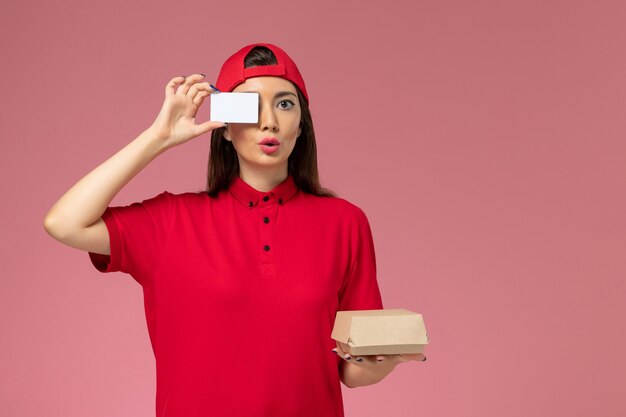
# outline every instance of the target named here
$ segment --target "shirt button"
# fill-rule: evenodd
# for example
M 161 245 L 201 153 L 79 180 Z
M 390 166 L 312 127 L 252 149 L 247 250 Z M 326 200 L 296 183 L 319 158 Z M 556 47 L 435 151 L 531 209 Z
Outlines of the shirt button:
M 283 204 L 283 202 L 282 198 L 279 198 L 278 202 L 280 203 L 278 204 Z
M 252 207 L 254 203 L 251 201 L 249 201 L 248 206 L 251 207 Z
M 266 217 L 265 216 L 264 221 L 266 224 L 270 222 L 268 221 L 270 221 L 268 217 Z
M 265 245 L 264 248 L 265 251 L 269 251 L 270 249 L 269 245 Z
M 269 196 L 264 196 L 263 199 L 263 201 L 267 202 L 269 200 Z

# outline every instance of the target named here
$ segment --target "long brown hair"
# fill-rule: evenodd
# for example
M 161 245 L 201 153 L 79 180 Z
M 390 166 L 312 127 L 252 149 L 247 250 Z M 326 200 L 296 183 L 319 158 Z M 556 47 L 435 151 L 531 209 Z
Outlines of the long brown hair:
M 288 174 L 292 176 L 296 185 L 301 191 L 323 197 L 336 197 L 336 193 L 328 189 L 321 187 L 318 176 L 316 142 L 311 114 L 307 103 L 298 87 L 292 83 L 296 89 L 301 112 L 301 133 L 288 159 Z M 208 167 L 206 193 L 213 198 L 222 190 L 227 189 L 234 177 L 239 175 L 239 164 L 237 154 L 232 142 L 223 138 L 225 126 L 212 131 Z M 267 65 L 277 65 L 277 59 L 271 50 L 265 47 L 256 46 L 246 56 L 244 62 L 244 68 Z

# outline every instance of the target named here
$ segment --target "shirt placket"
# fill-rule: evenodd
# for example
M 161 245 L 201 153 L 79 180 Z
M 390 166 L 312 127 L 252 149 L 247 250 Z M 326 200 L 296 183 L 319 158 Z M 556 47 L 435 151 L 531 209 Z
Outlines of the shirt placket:
M 276 221 L 279 204 L 273 193 L 268 193 L 261 198 L 259 206 L 260 249 L 260 261 L 261 277 L 266 278 L 273 279 L 277 277 L 276 259 Z

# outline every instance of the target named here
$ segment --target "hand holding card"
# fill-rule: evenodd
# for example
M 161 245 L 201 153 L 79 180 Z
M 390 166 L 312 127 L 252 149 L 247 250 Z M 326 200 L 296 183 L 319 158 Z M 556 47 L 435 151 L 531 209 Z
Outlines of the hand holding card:
M 259 114 L 259 97 L 258 93 L 226 92 L 218 92 L 210 95 L 210 121 L 242 123 L 257 123 Z
M 215 90 L 211 88 L 210 83 L 201 81 L 205 78 L 205 74 L 193 74 L 186 77 L 178 76 L 171 79 L 165 87 L 165 99 L 155 120 L 147 130 L 163 150 L 177 146 L 203 134 L 224 126 L 225 123 L 218 121 L 209 121 L 199 124 L 195 124 L 195 117 L 206 96 L 214 94 Z

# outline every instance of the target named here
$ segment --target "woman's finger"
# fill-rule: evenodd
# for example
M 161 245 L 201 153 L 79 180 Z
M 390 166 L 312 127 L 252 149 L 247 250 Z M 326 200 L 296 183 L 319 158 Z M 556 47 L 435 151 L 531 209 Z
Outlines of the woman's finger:
M 333 349 L 339 356 L 346 360 L 351 360 L 351 356 L 347 353 L 342 350 L 338 345 L 337 347 Z
M 185 76 L 181 76 L 173 78 L 169 81 L 165 88 L 165 93 L 166 97 L 175 94 L 175 87 L 180 84 L 185 80 Z
M 402 362 L 411 361 L 425 361 L 426 359 L 425 355 L 421 354 L 400 354 L 396 356 L 398 356 L 400 361 Z
M 387 355 L 377 355 L 375 359 L 379 362 L 390 361 L 400 362 L 415 361 L 425 361 L 426 357 L 422 354 L 391 354 Z
M 373 355 L 351 356 L 347 353 L 342 350 L 339 346 L 331 350 L 344 359 L 352 361 L 353 360 L 359 363 L 369 362 L 370 363 L 397 362 L 418 361 L 425 361 L 426 357 L 422 354 L 400 354 L 378 355 Z
M 195 83 L 204 78 L 204 74 L 193 74 L 185 78 L 184 83 L 180 86 L 176 92 L 177 95 L 181 95 L 182 96 L 187 94 L 189 90 L 190 87 Z
M 207 91 L 199 91 L 195 96 L 193 99 L 193 102 L 195 106 L 199 108 L 201 105 L 205 97 L 209 95 L 211 93 Z
M 226 126 L 226 123 L 217 121 L 208 121 L 195 126 L 197 127 L 195 129 L 195 134 L 198 135 Z
M 196 95 L 202 92 L 212 93 L 213 91 L 208 82 L 203 82 L 201 83 L 196 83 L 190 87 L 189 92 L 188 90 L 187 96 L 193 100 L 195 102 Z

